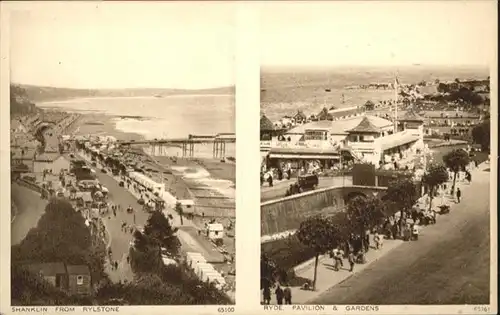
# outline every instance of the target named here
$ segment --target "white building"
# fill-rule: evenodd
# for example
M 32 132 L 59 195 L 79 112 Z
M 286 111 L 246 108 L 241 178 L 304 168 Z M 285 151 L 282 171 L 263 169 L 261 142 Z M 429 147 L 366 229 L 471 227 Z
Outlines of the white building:
M 65 158 L 65 157 L 58 153 L 45 153 L 35 157 L 33 164 L 33 169 L 35 173 L 41 173 L 45 170 L 51 172 L 54 174 L 60 174 L 61 170 L 65 170 L 69 171 L 70 167 L 70 161 Z
M 218 240 L 223 238 L 224 234 L 224 228 L 222 224 L 218 223 L 214 223 L 212 224 L 208 224 L 207 228 L 208 232 L 208 235 L 209 239 L 214 240 Z
M 397 130 L 394 123 L 386 119 L 366 114 L 358 115 L 345 119 L 331 121 L 327 120 L 308 123 L 289 130 L 285 135 L 286 141 L 278 141 L 277 136 L 271 140 L 270 149 L 265 150 L 270 166 L 277 167 L 284 162 L 297 169 L 303 167 L 307 168 L 308 162 L 317 161 L 326 169 L 340 163 L 343 155 L 349 155 L 353 158 L 379 166 L 381 162 L 387 163 L 387 156 L 391 160 L 394 155 L 405 155 L 418 149 L 423 149 L 423 118 L 411 111 L 407 111 L 405 116 L 398 120 Z

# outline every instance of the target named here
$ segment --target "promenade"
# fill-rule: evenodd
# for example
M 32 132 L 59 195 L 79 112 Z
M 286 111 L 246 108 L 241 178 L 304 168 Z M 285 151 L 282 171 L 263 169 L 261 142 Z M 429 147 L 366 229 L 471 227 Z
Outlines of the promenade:
M 472 171 L 472 183 L 458 182 L 457 186 L 462 190 L 463 196 L 462 202 L 458 204 L 447 195 L 443 198 L 445 203 L 451 203 L 451 213 L 437 217 L 437 224 L 423 227 L 418 241 L 385 240 L 383 248 L 378 250 L 372 249 L 366 254 L 367 264 L 356 264 L 352 273 L 348 271 L 348 262 L 344 259 L 344 268 L 337 272 L 333 270 L 333 262 L 331 258 L 322 256 L 318 264 L 316 291 L 306 291 L 297 286 L 291 287 L 293 304 L 404 304 L 435 303 L 439 304 L 470 303 L 488 303 L 489 281 L 489 177 L 488 164 L 482 163 L 478 169 Z M 297 278 L 313 279 L 314 271 L 314 261 L 312 260 L 296 273 Z M 442 198 L 438 197 L 433 200 L 434 206 L 440 205 Z M 276 304 L 274 295 L 270 304 Z

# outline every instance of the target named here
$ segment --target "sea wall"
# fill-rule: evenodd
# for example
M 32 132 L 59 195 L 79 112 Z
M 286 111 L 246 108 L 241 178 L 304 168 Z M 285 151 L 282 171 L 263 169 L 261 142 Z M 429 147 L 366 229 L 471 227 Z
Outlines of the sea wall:
M 346 200 L 360 194 L 366 196 L 373 193 L 377 193 L 380 191 L 385 191 L 386 188 L 382 187 L 348 186 L 342 187 L 331 187 L 308 192 L 262 203 L 261 206 L 261 236 L 272 235 L 287 231 L 298 229 L 302 221 L 306 218 L 310 216 L 328 212 L 329 215 L 341 211 L 345 208 Z

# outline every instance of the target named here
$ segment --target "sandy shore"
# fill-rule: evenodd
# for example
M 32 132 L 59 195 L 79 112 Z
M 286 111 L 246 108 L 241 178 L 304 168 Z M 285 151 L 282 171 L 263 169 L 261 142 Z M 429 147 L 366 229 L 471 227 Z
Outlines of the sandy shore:
M 234 199 L 229 198 L 225 198 L 210 187 L 206 190 L 199 190 L 200 184 L 193 180 L 182 179 L 181 174 L 172 170 L 172 167 L 202 168 L 209 172 L 211 178 L 215 179 L 228 180 L 235 184 L 236 178 L 235 172 L 236 168 L 233 162 L 222 162 L 216 159 L 190 159 L 176 158 L 175 163 L 170 157 L 162 156 L 157 156 L 151 157 L 144 153 L 139 145 L 130 150 L 129 154 L 134 155 L 134 159 L 143 163 L 147 168 L 152 170 L 150 174 L 154 180 L 164 182 L 168 191 L 179 199 L 194 199 L 197 206 L 196 214 L 204 213 L 208 217 L 234 217 L 235 213 L 234 209 L 235 207 Z M 88 114 L 83 114 L 70 128 L 67 132 L 77 135 L 107 135 L 112 136 L 119 140 L 133 140 L 137 141 L 145 138 L 141 135 L 136 133 L 127 133 L 116 129 L 114 119 L 118 117 L 105 115 L 97 113 L 90 113 Z

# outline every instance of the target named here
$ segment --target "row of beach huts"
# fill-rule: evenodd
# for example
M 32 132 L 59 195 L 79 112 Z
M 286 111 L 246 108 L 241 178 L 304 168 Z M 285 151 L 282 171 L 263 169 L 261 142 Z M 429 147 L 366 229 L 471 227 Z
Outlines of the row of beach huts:
M 202 254 L 194 252 L 186 252 L 186 262 L 188 267 L 192 269 L 197 276 L 201 281 L 206 282 L 213 283 L 216 288 L 220 290 L 224 289 L 226 285 L 226 282 L 223 276 L 214 268 L 212 264 L 208 263 Z

